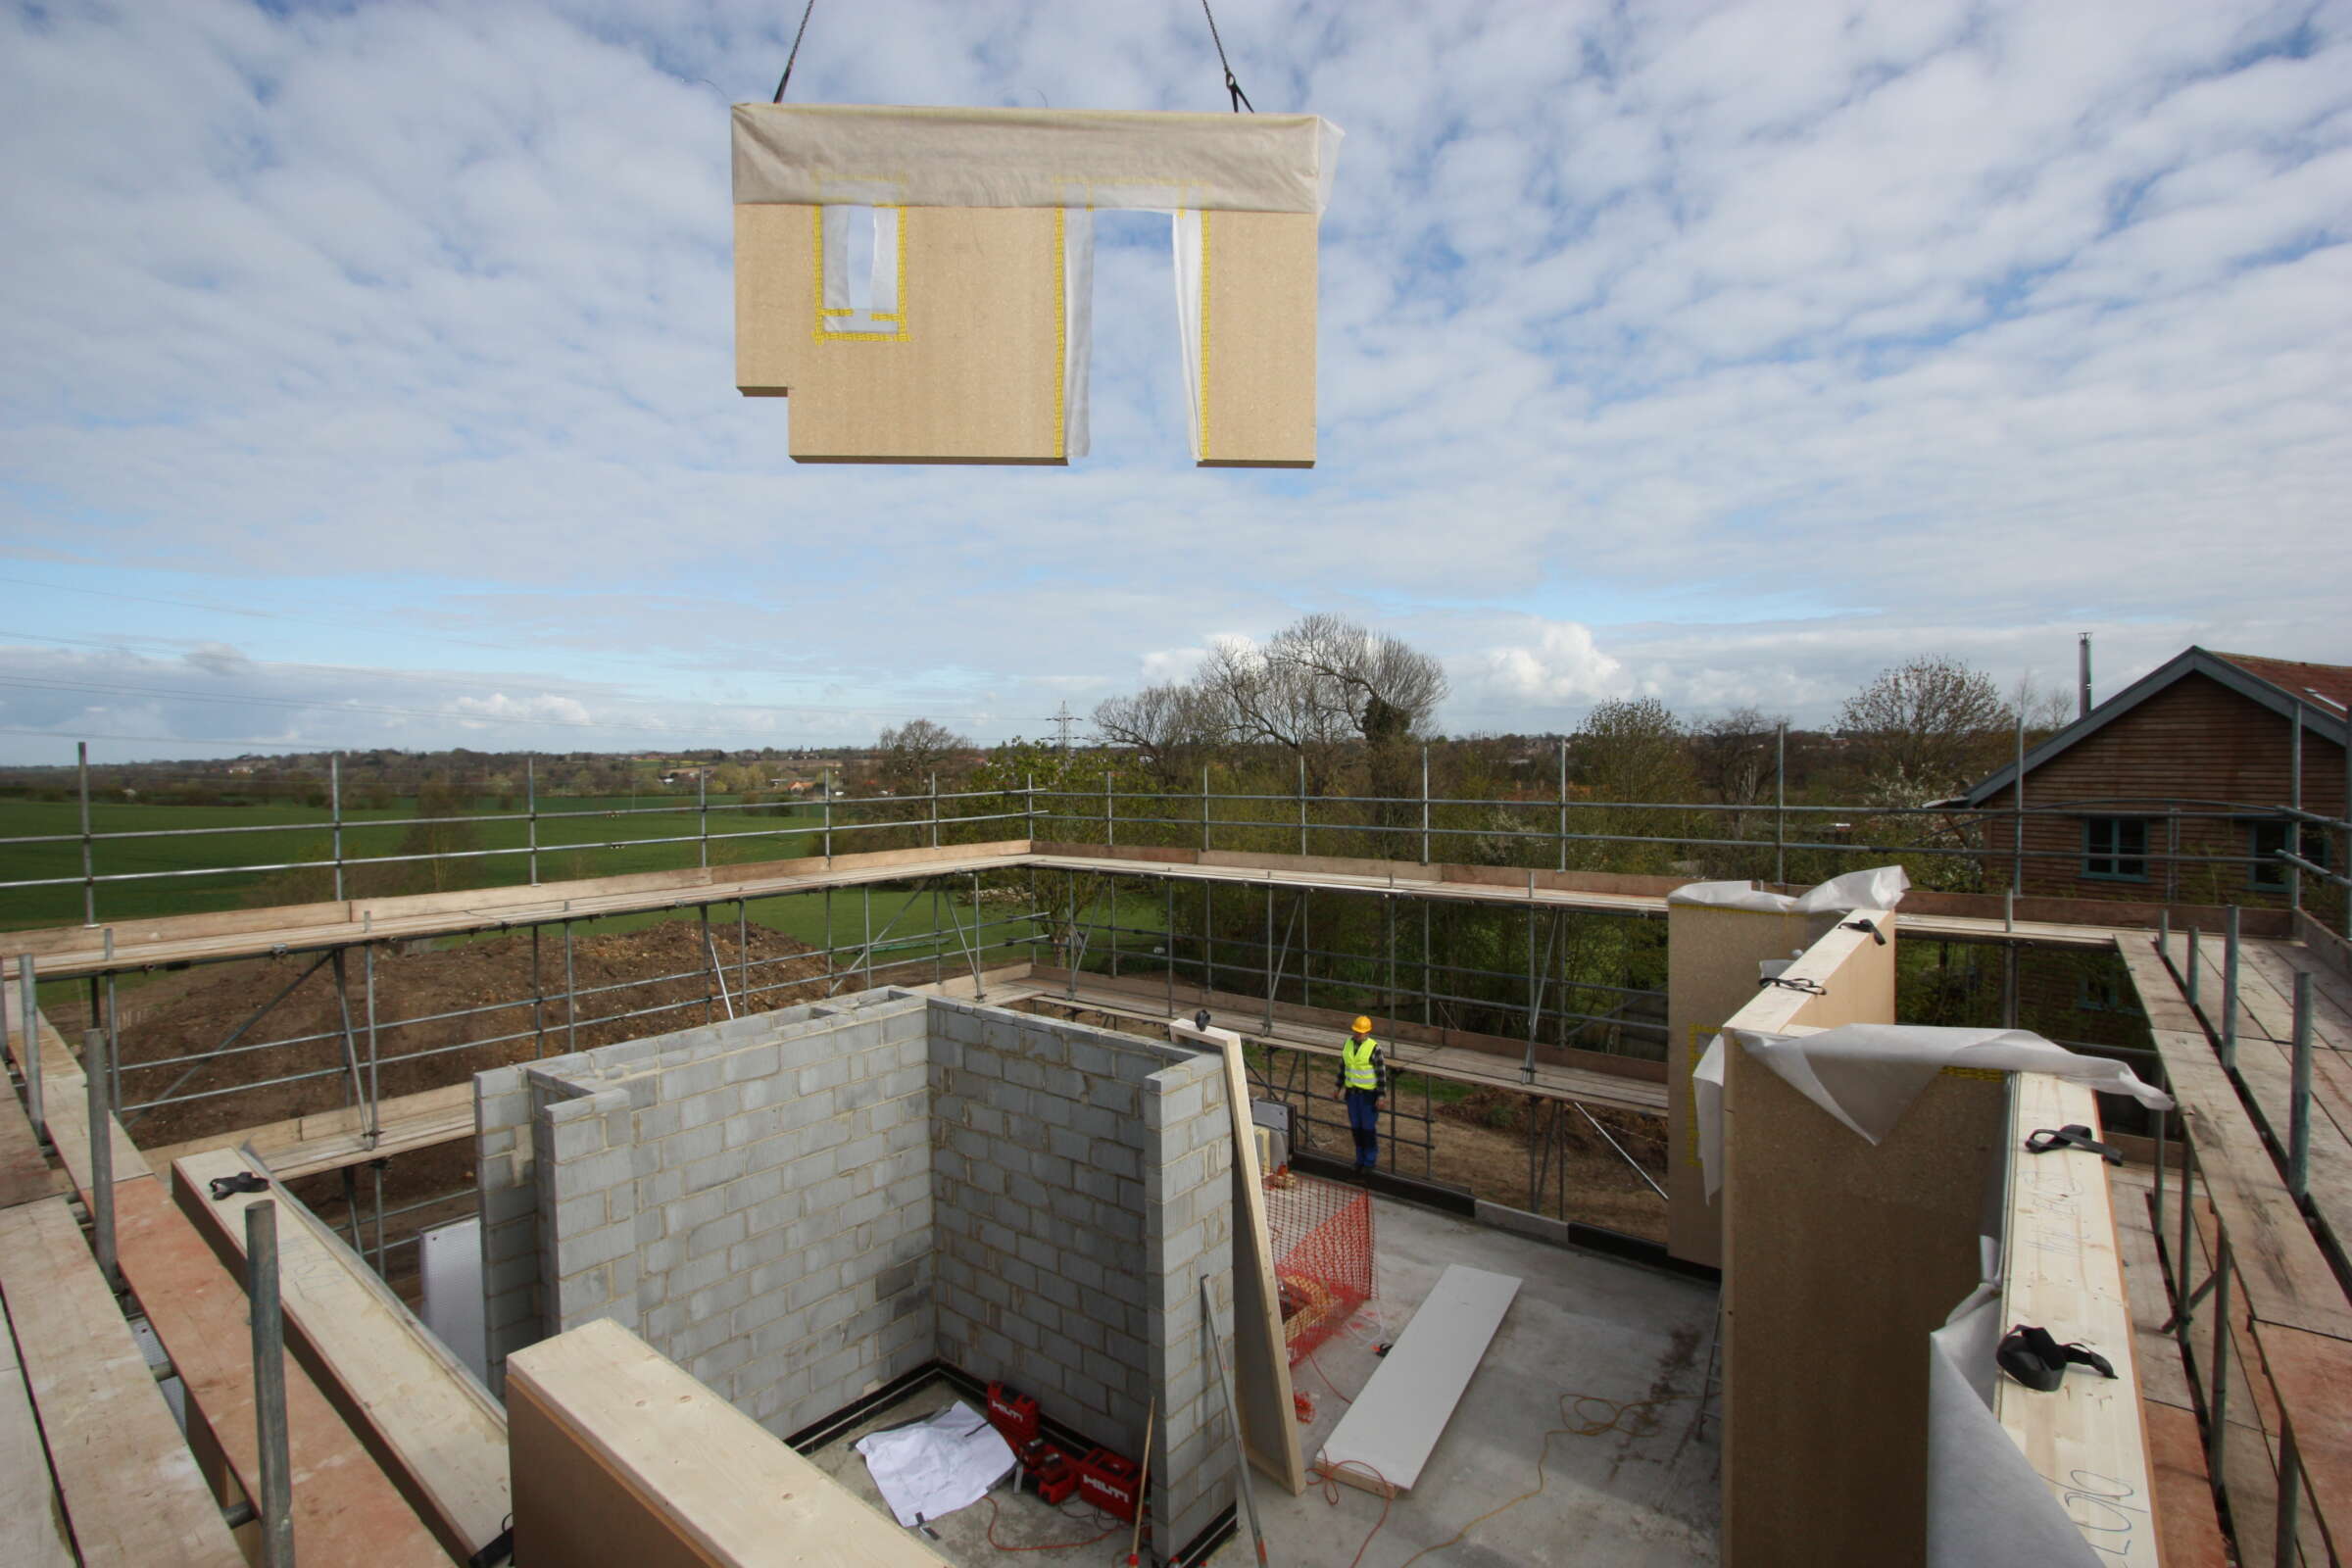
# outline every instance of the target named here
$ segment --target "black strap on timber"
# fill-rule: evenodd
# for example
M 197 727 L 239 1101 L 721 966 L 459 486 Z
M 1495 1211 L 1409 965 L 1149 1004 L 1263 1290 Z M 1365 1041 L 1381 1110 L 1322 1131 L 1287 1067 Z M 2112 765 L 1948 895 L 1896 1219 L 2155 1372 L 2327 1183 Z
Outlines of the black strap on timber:
M 2002 1341 L 1995 1354 L 1999 1368 L 2024 1385 L 2038 1392 L 2053 1392 L 2060 1386 L 2069 1364 L 2086 1365 L 2103 1377 L 2112 1379 L 2118 1376 L 2107 1358 L 2077 1344 L 2060 1345 L 2044 1328 L 2017 1324 Z
M 220 1178 L 212 1179 L 209 1184 L 211 1198 L 216 1201 L 221 1201 L 233 1195 L 268 1193 L 269 1182 L 253 1172 L 247 1171 Z
M 2069 1124 L 2057 1129 L 2040 1129 L 2031 1134 L 2025 1146 L 2030 1152 L 2039 1154 L 2062 1149 L 2075 1149 L 2097 1153 L 2108 1163 L 2118 1165 L 2123 1164 L 2123 1156 L 2117 1149 L 2093 1138 L 2088 1127 L 2081 1124 Z

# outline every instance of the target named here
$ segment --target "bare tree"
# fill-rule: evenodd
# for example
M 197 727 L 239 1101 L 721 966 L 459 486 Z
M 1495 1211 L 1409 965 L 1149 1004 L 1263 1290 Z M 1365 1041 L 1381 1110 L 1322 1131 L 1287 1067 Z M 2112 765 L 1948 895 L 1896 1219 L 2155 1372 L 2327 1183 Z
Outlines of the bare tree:
M 2028 745 L 2037 744 L 2073 722 L 2077 715 L 2077 693 L 2066 687 L 2042 687 L 2030 672 L 2021 676 L 2012 691 L 2009 710 L 2012 723 L 2021 712 L 2024 716 Z
M 1786 715 L 1768 715 L 1748 705 L 1697 724 L 1690 733 L 1700 783 L 1720 802 L 1743 808 L 1761 804 L 1774 782 L 1778 763 L 1776 740 L 1778 730 L 1788 722 Z M 1744 836 L 1745 813 L 1738 811 L 1729 814 L 1730 837 Z
M 916 718 L 900 727 L 884 729 L 877 738 L 877 775 L 888 788 L 901 795 L 927 792 L 932 775 L 943 770 L 952 760 L 974 749 L 972 741 L 925 718 Z
M 1092 719 L 1098 733 L 1106 744 L 1129 749 L 1163 787 L 1172 786 L 1190 774 L 1203 752 L 1225 738 L 1226 724 L 1215 700 L 1198 684 L 1166 683 L 1146 688 L 1132 696 L 1109 698 L 1097 706 Z
M 1926 656 L 1885 670 L 1841 706 L 1839 723 L 1866 774 L 1877 781 L 1934 794 L 1954 791 L 1984 771 L 1999 756 L 2014 719 L 1988 675 L 1952 656 Z
M 1215 646 L 1196 681 L 1218 729 L 1235 742 L 1278 745 L 1300 754 L 1318 779 L 1328 769 L 1332 749 L 1358 741 L 1378 751 L 1422 736 L 1448 687 L 1440 662 L 1393 636 L 1375 633 L 1341 616 L 1319 613 L 1307 615 L 1261 645 L 1230 640 Z

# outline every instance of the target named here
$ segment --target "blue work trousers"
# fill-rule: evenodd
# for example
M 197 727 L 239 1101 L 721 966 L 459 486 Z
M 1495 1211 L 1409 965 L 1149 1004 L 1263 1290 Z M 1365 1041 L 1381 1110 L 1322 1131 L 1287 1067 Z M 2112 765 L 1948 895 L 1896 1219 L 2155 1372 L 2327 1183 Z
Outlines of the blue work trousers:
M 1373 1091 L 1351 1089 L 1345 1092 L 1346 1107 L 1354 1145 L 1354 1166 L 1359 1171 L 1366 1171 L 1376 1167 L 1378 1160 L 1378 1101 Z

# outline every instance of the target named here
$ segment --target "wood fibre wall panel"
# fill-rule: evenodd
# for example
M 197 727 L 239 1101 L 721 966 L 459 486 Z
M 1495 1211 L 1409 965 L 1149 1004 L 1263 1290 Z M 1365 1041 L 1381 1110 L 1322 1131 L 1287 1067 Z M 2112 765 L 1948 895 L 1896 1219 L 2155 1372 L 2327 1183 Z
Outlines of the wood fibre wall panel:
M 898 334 L 825 334 L 818 259 L 819 207 L 775 205 L 736 207 L 737 386 L 749 396 L 790 396 L 788 451 L 797 462 L 1057 464 L 1066 462 L 1061 214 L 1055 209 L 902 208 Z
M 1312 214 L 1218 212 L 1204 215 L 1206 264 L 1202 270 L 1203 311 L 1200 466 L 1312 466 L 1315 460 L 1316 326 L 1319 220 Z

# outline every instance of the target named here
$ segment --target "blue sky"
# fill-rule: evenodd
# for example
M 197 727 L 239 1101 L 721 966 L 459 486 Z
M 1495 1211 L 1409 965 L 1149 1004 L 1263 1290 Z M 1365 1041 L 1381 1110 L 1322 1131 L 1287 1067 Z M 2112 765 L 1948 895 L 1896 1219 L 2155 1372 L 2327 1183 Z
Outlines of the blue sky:
M 1654 694 L 1692 717 L 1745 703 L 1817 723 L 1878 667 L 1931 651 L 2064 687 L 2079 630 L 2095 632 L 2105 691 L 2190 644 L 2348 662 L 2343 598 L 2352 564 L 2352 6 L 2193 3 L 1282 4 L 1225 0 L 1218 17 L 1238 74 L 1259 108 L 1321 112 L 1348 131 L 1322 250 L 1320 467 L 1304 476 L 1190 467 L 1162 220 L 1107 220 L 1098 273 L 1094 457 L 1067 470 L 798 468 L 783 456 L 786 406 L 732 390 L 726 105 L 771 91 L 798 10 L 770 5 L 68 3 L 0 15 L 0 760 L 200 754 L 256 744 L 577 749 L 853 742 L 918 715 L 992 741 L 1192 665 L 1208 644 L 1331 609 L 1403 635 L 1446 660 L 1450 731 L 1568 728 L 1598 699 Z M 819 1 L 792 88 L 795 101 L 1220 109 L 1206 27 L 1186 6 Z

